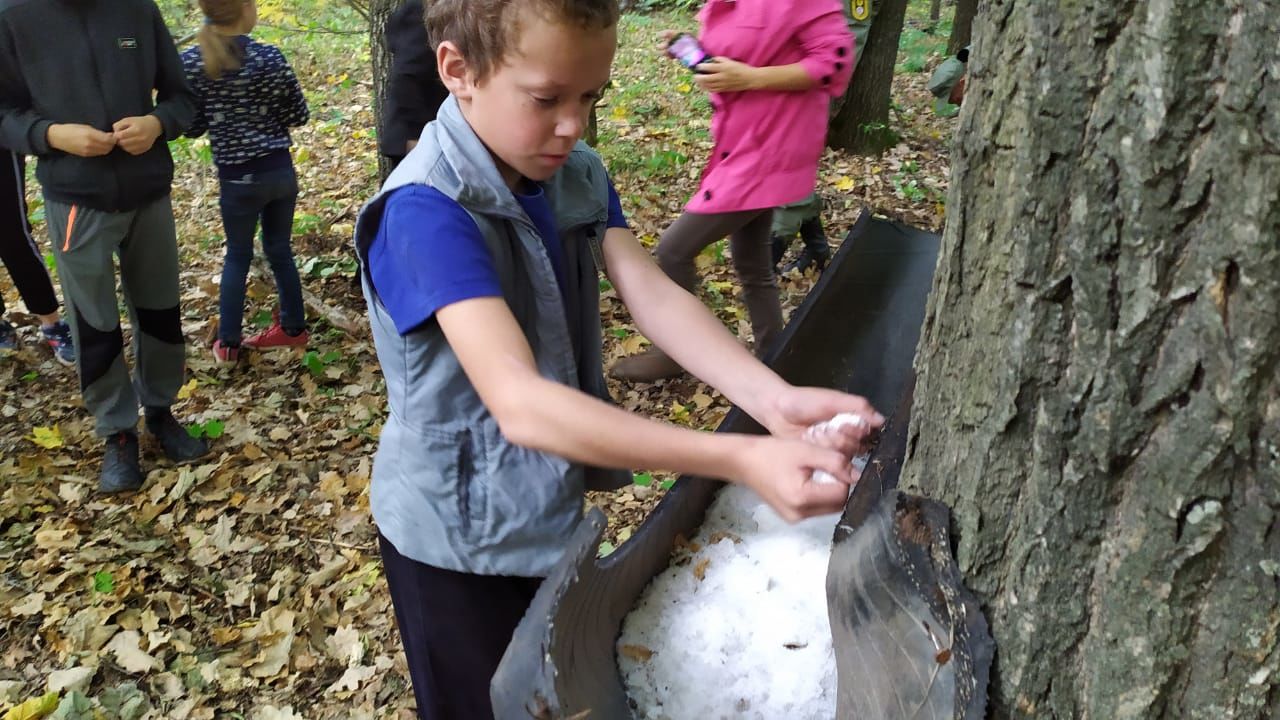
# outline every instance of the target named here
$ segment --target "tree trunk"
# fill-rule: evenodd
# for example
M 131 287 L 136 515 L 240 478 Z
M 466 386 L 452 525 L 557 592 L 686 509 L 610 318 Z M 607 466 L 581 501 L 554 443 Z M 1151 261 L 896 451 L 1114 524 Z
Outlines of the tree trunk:
M 958 560 L 968 585 L 981 597 L 998 645 L 991 718 L 1280 718 L 1280 255 L 1280 77 L 1275 66 L 1280 0 L 1139 0 L 1112 4 L 990 0 L 980 19 L 953 167 L 947 226 L 916 365 L 919 377 L 904 485 L 953 507 Z
M 930 32 L 939 23 L 941 12 L 942 0 L 931 0 L 929 16 L 929 22 Z
M 899 41 L 905 18 L 907 0 L 884 0 L 873 3 L 874 14 L 865 49 L 856 48 L 860 54 L 854 76 L 840 108 L 831 121 L 827 143 L 832 147 L 864 155 L 877 154 L 897 143 L 899 135 L 889 127 L 889 114 L 892 82 Z
M 978 9 L 978 0 L 957 0 L 954 13 L 952 31 L 949 38 L 947 52 L 949 56 L 953 56 L 962 49 L 970 44 L 972 25 Z
M 375 127 L 380 131 L 383 126 L 384 92 L 390 69 L 391 56 L 386 44 L 385 28 L 390 15 L 399 7 L 401 0 L 369 0 L 370 52 L 372 68 L 373 94 L 373 107 L 375 119 Z M 385 180 L 390 171 L 390 167 L 385 156 L 377 152 L 380 180 Z
M 368 9 L 370 26 L 370 39 L 375 127 L 381 129 L 384 106 L 383 98 L 386 84 L 390 71 L 391 56 L 386 45 L 385 28 L 390 15 L 398 8 L 402 0 L 370 0 Z M 589 124 L 584 139 L 593 146 L 597 143 L 597 132 L 596 111 L 593 107 Z M 391 169 L 386 158 L 380 151 L 377 155 L 380 179 L 384 182 Z

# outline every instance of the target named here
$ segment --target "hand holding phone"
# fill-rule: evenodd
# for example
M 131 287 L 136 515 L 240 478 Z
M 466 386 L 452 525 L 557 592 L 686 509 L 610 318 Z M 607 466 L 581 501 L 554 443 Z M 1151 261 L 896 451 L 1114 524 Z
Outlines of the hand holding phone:
M 675 36 L 667 45 L 666 54 L 680 62 L 683 66 L 692 71 L 697 72 L 696 67 L 700 64 L 712 58 L 701 46 L 695 37 L 687 33 L 682 33 Z

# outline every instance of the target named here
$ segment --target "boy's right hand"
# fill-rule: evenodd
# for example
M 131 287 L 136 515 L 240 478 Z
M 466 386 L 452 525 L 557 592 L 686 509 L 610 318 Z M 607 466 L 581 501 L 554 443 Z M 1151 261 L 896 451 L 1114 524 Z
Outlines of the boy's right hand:
M 98 130 L 90 126 L 81 124 L 51 124 L 46 133 L 46 140 L 50 147 L 79 157 L 96 157 L 108 154 L 115 146 L 116 142 L 114 134 Z
M 849 487 L 855 480 L 847 456 L 838 451 L 802 441 L 782 439 L 770 436 L 745 438 L 745 449 L 737 454 L 732 479 L 751 488 L 788 522 L 795 522 L 808 517 L 841 511 L 848 497 Z M 840 482 L 833 484 L 815 483 L 810 479 L 814 470 L 824 470 Z

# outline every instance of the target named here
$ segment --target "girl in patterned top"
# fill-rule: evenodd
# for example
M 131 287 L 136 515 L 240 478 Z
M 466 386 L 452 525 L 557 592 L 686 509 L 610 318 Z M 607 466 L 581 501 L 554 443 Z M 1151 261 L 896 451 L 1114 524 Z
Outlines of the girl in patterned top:
M 279 49 L 248 37 L 257 21 L 255 0 L 199 0 L 206 21 L 199 33 L 199 45 L 183 52 L 182 59 L 187 78 L 197 98 L 197 116 L 187 135 L 194 138 L 208 132 L 220 183 L 220 207 L 227 243 L 220 292 L 220 325 L 212 352 L 219 363 L 234 364 L 239 356 L 247 274 L 253 255 L 253 238 L 261 221 L 263 247 L 275 279 L 279 296 L 279 310 L 268 329 L 243 341 L 245 347 L 261 348 L 305 346 L 308 340 L 300 282 L 291 247 L 291 229 L 299 187 L 289 149 L 292 143 L 288 129 L 308 121 L 309 111 L 295 74 Z

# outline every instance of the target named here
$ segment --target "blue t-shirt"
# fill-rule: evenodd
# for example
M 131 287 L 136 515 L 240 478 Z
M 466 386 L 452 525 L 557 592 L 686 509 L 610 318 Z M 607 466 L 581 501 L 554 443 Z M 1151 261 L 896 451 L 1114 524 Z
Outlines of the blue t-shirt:
M 367 251 L 368 268 L 374 288 L 400 334 L 406 335 L 431 319 L 438 310 L 456 302 L 481 297 L 500 297 L 502 293 L 498 277 L 482 235 L 473 218 L 456 202 L 434 188 L 423 185 L 409 185 L 394 190 L 387 197 L 380 227 Z M 544 193 L 539 187 L 534 194 L 515 196 L 539 232 L 549 257 L 562 293 L 566 290 L 564 253 L 553 213 Z M 610 182 L 607 227 L 628 228 L 619 198 Z

